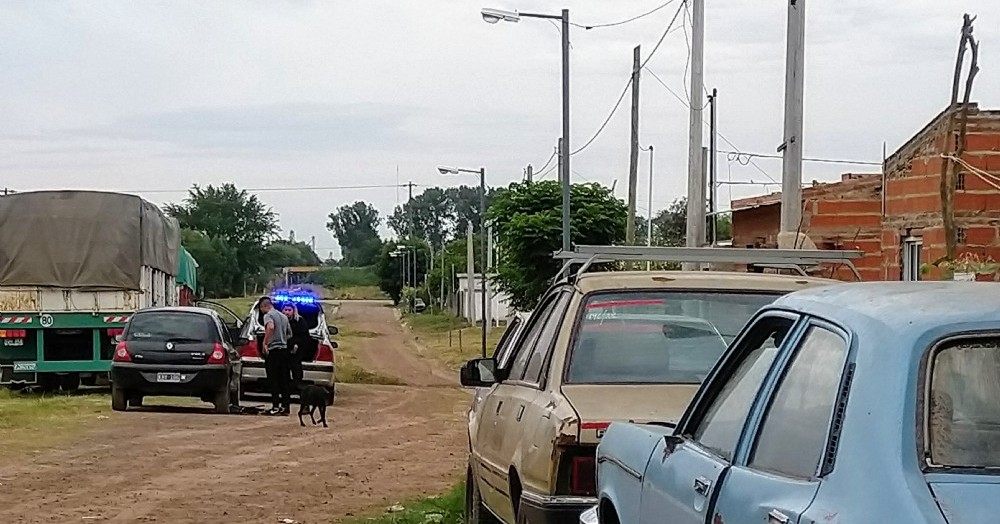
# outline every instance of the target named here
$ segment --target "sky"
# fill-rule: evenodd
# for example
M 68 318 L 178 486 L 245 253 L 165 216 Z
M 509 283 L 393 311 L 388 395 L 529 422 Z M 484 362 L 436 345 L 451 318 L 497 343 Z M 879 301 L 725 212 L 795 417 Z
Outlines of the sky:
M 442 177 L 436 166 L 486 167 L 488 184 L 500 187 L 521 179 L 526 165 L 545 166 L 561 133 L 560 29 L 542 19 L 486 25 L 479 14 L 482 7 L 557 14 L 565 6 L 575 24 L 590 25 L 618 22 L 652 10 L 666 0 L 566 0 L 560 3 L 531 0 L 405 0 L 64 1 L 2 0 L 0 6 L 0 187 L 21 191 L 39 189 L 93 189 L 135 192 L 158 204 L 181 201 L 190 186 L 233 182 L 256 193 L 279 214 L 282 230 L 304 240 L 314 236 L 321 257 L 340 250 L 325 227 L 327 214 L 358 199 L 370 202 L 385 216 L 406 197 L 407 189 L 394 187 L 411 181 L 418 186 L 477 184 L 476 176 Z M 981 0 L 842 0 L 807 3 L 804 156 L 880 163 L 885 143 L 890 154 L 948 104 L 962 13 L 978 14 L 977 35 L 983 44 L 973 97 L 983 108 L 1000 108 L 1000 32 L 1000 3 Z M 721 149 L 773 154 L 782 140 L 787 2 L 779 1 L 706 0 L 705 89 L 719 89 L 718 122 Z M 635 44 L 646 59 L 682 4 L 678 1 L 624 26 L 571 30 L 571 146 L 575 150 L 594 136 L 628 83 Z M 653 146 L 653 212 L 686 193 L 689 25 L 682 11 L 640 80 L 640 144 Z M 572 181 L 610 184 L 625 199 L 629 165 L 629 96 L 590 146 L 572 157 Z M 781 160 L 760 158 L 747 165 L 722 152 L 717 156 L 722 208 L 732 199 L 779 190 L 781 174 Z M 878 172 L 878 166 L 806 162 L 803 181 L 834 181 L 844 172 Z M 638 213 L 648 214 L 648 154 L 640 155 Z

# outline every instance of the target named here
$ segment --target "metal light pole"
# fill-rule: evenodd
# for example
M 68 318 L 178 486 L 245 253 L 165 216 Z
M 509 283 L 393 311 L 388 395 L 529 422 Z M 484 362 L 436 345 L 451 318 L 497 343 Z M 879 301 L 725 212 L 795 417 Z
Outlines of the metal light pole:
M 487 323 L 486 318 L 488 286 L 488 277 L 487 273 L 488 265 L 488 258 L 487 243 L 485 223 L 485 214 L 486 208 L 485 197 L 486 193 L 485 174 L 485 168 L 474 170 L 451 167 L 439 166 L 438 169 L 441 174 L 457 174 L 461 173 L 478 174 L 480 178 L 480 202 L 479 223 L 481 239 L 481 254 L 480 252 L 482 278 L 481 287 L 481 309 L 482 323 L 481 342 L 482 356 L 486 359 L 487 343 Z M 473 278 L 473 275 L 469 275 L 469 279 Z M 474 321 L 474 313 L 472 316 Z
M 652 143 L 647 149 L 639 148 L 644 151 L 648 151 L 649 155 L 648 206 L 647 235 L 647 247 L 652 247 L 652 228 L 654 215 L 653 204 L 653 156 L 654 148 Z M 650 271 L 651 267 L 651 262 L 647 261 L 645 270 Z
M 560 15 L 551 15 L 532 13 L 524 13 L 488 8 L 481 11 L 484 21 L 493 24 L 503 21 L 508 22 L 519 22 L 521 17 L 557 20 L 561 22 L 562 115 L 562 145 L 560 151 L 562 194 L 562 247 L 563 251 L 569 251 L 571 246 L 570 235 L 570 162 L 571 150 L 569 134 L 570 120 L 569 67 L 569 32 L 570 22 L 568 9 L 562 9 Z

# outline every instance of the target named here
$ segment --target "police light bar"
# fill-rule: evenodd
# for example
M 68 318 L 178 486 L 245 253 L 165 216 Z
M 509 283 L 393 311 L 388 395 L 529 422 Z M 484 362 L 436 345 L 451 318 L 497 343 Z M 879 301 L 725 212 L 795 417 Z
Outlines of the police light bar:
M 307 295 L 300 295 L 278 294 L 273 297 L 274 302 L 310 305 L 317 303 L 317 299 L 315 297 Z

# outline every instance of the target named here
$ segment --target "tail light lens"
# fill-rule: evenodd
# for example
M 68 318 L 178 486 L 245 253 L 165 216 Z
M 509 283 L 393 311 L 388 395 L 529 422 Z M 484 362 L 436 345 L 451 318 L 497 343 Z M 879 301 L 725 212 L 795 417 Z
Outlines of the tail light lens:
M 571 495 L 592 496 L 596 494 L 596 462 L 595 458 L 592 454 L 591 456 L 577 456 L 572 458 L 570 482 Z
M 224 347 L 220 344 L 216 343 L 207 361 L 207 364 L 222 364 L 226 363 L 226 352 Z
M 114 337 L 121 335 L 124 333 L 124 328 L 110 328 L 106 330 L 108 336 L 113 338 Z
M 9 329 L 7 330 L 0 330 L 0 338 L 27 338 L 27 330 L 17 329 Z
M 247 343 L 240 347 L 240 352 L 241 358 L 249 358 L 247 357 L 259 358 L 259 354 L 257 346 L 256 340 L 252 339 Z
M 118 342 L 113 357 L 113 362 L 131 362 L 132 358 L 127 348 L 126 342 Z
M 316 357 L 316 361 L 323 362 L 334 362 L 334 356 L 332 347 L 329 344 L 321 343 L 318 347 Z

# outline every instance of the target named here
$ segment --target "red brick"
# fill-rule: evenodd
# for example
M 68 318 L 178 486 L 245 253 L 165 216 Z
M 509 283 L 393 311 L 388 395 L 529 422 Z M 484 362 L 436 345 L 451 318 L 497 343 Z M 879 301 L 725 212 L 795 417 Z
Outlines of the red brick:
M 996 243 L 998 237 L 997 232 L 997 228 L 988 226 L 984 227 L 966 227 L 966 245 L 973 246 L 978 246 L 991 245 Z
M 931 175 L 940 176 L 942 165 L 944 159 L 939 156 L 930 156 L 932 157 L 916 158 L 911 163 L 907 178 L 912 177 L 921 177 Z
M 939 195 L 927 195 L 921 196 L 896 198 L 888 197 L 886 204 L 886 215 L 903 215 L 921 213 L 939 213 L 941 209 L 940 199 Z
M 877 215 L 850 215 L 838 214 L 836 215 L 819 215 L 811 217 L 810 222 L 810 229 L 832 229 L 855 230 L 858 228 L 879 228 L 881 225 L 881 217 Z
M 975 151 L 1000 151 L 1000 134 L 987 134 L 971 133 L 966 135 L 965 142 L 965 149 L 970 152 Z
M 972 153 L 967 153 L 962 156 L 962 158 L 965 162 L 974 167 L 994 174 L 1000 174 L 1000 155 L 990 154 L 979 155 Z M 960 165 L 959 169 L 964 170 L 965 168 Z
M 890 179 L 887 184 L 886 197 L 891 200 L 896 198 L 919 195 L 936 195 L 940 194 L 940 174 L 934 174 L 926 176 L 912 176 L 900 179 Z
M 960 192 L 955 195 L 954 204 L 955 210 L 972 211 L 993 211 L 1000 210 L 1000 192 L 992 193 L 978 193 Z
M 986 180 L 980 176 L 969 172 L 965 172 L 965 191 L 998 191 L 996 186 L 1000 186 L 1000 180 L 995 180 L 987 178 Z M 990 179 L 990 183 L 986 181 Z
M 881 200 L 822 200 L 817 202 L 816 214 L 881 214 Z

